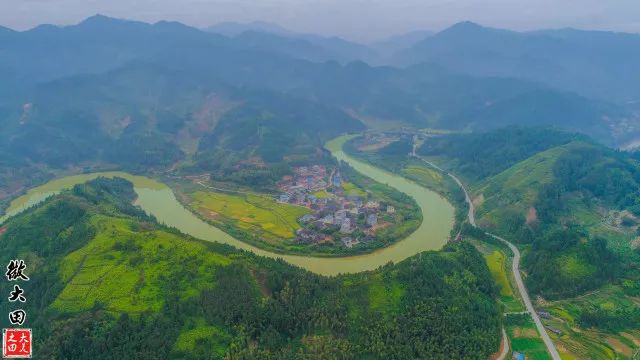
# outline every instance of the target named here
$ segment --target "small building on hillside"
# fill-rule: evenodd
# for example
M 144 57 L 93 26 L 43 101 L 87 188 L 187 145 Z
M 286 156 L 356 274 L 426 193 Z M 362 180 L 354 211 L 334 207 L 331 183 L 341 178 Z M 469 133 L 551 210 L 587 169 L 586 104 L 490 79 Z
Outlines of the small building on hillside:
M 395 212 L 396 211 L 394 206 L 388 205 L 386 209 L 386 212 L 389 214 L 394 214 Z
M 546 326 L 547 329 L 553 333 L 559 336 L 560 336 L 564 333 L 561 330 L 552 326 Z
M 536 312 L 541 318 L 545 319 L 549 319 L 551 318 L 551 314 L 547 311 L 545 310 L 537 309 Z

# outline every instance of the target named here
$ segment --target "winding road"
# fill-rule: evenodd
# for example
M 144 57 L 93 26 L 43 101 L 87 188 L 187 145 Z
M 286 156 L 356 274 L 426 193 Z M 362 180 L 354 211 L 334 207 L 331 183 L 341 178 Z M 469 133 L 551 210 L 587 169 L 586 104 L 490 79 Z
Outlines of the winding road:
M 522 279 L 519 267 L 521 255 L 517 247 L 505 239 L 491 233 L 485 232 L 485 234 L 494 238 L 506 244 L 513 253 L 512 271 L 520 294 L 528 313 L 530 314 L 535 324 L 538 331 L 544 342 L 548 352 L 553 360 L 562 360 L 553 342 L 549 336 L 546 330 L 534 308 Z M 477 227 L 475 219 L 475 210 L 474 205 L 465 186 L 455 175 L 441 168 L 435 164 L 421 157 L 416 156 L 414 151 L 412 155 L 434 168 L 444 173 L 454 180 L 464 192 L 466 201 L 469 207 L 468 216 L 468 221 L 472 226 Z M 507 351 L 504 348 L 498 359 L 505 359 Z M 503 342 L 506 335 L 503 329 Z

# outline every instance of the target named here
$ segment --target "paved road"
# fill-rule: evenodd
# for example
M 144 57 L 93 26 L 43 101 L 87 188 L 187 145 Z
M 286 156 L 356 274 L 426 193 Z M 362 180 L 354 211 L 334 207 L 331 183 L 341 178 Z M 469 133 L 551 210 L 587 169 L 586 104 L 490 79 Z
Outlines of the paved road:
M 528 312 L 531 316 L 544 342 L 548 352 L 553 360 L 562 360 L 553 342 L 547 332 L 532 304 L 520 273 L 519 266 L 521 256 L 519 250 L 511 242 L 490 233 L 486 232 L 486 234 L 506 244 L 514 254 L 512 265 L 512 272 L 516 281 L 517 286 L 526 308 Z M 457 183 L 463 191 L 469 207 L 468 218 L 469 222 L 472 226 L 477 227 L 475 220 L 475 212 L 474 205 L 463 183 L 454 175 L 444 170 L 428 160 L 417 157 L 432 167 L 440 171 L 445 173 Z M 506 335 L 503 328 L 503 340 Z M 500 359 L 504 359 L 501 354 Z
M 492 234 L 488 233 L 486 234 L 504 243 L 510 248 L 514 255 L 512 266 L 512 271 L 520 293 L 527 310 L 530 314 L 546 346 L 549 353 L 554 360 L 561 360 L 560 356 L 554 344 L 553 343 L 532 304 L 527 291 L 525 287 L 519 270 L 520 254 L 519 250 L 513 244 L 502 238 Z

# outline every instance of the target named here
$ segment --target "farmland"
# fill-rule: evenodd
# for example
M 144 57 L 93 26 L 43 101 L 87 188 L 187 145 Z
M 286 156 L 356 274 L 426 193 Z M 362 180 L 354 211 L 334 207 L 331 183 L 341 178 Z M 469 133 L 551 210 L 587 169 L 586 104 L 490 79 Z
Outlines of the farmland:
M 505 313 L 520 312 L 526 310 L 520 300 L 519 295 L 515 290 L 516 289 L 511 271 L 511 265 L 512 259 L 509 252 L 505 248 L 501 247 L 474 239 L 469 239 L 470 242 L 482 253 L 484 257 L 493 279 L 499 288 L 499 302 L 503 305 Z
M 561 330 L 564 334 L 555 340 L 559 345 L 559 350 L 566 354 L 568 358 L 631 359 L 640 352 L 640 332 L 637 328 L 637 313 L 634 318 L 632 309 L 640 304 L 640 299 L 626 296 L 621 286 L 609 285 L 597 290 L 576 298 L 546 303 L 546 307 L 553 317 L 545 322 Z M 601 322 L 598 328 L 589 326 L 597 314 Z
M 188 267 L 192 275 L 189 281 L 183 279 L 175 285 L 185 290 L 181 293 L 184 300 L 199 293 L 198 285 L 206 282 L 197 280 L 212 275 L 206 269 L 229 264 L 230 260 L 223 256 L 213 253 L 205 255 L 206 246 L 198 243 L 181 241 L 179 236 L 163 231 L 137 231 L 135 224 L 129 220 L 112 218 L 95 214 L 90 223 L 98 229 L 96 236 L 88 244 L 66 256 L 61 265 L 60 278 L 66 285 L 50 307 L 63 313 L 75 313 L 88 310 L 99 304 L 111 312 L 140 313 L 146 311 L 158 311 L 162 308 L 164 296 L 159 286 L 163 274 L 172 273 L 172 269 Z M 170 258 L 167 254 L 175 255 Z
M 551 359 L 548 354 L 544 344 L 540 338 L 535 326 L 529 315 L 507 315 L 504 322 L 507 333 L 510 340 L 510 346 L 512 350 L 523 353 L 526 359 L 541 360 Z
M 296 230 L 300 228 L 297 219 L 311 211 L 303 207 L 279 203 L 269 197 L 249 194 L 234 195 L 220 192 L 198 191 L 191 195 L 190 207 L 209 220 L 231 222 L 240 229 L 264 234 L 269 239 L 290 239 L 294 237 Z
M 6 225 L 8 229 L 0 238 L 0 254 L 6 257 L 10 248 L 27 255 L 30 268 L 29 294 L 39 301 L 26 304 L 33 330 L 41 335 L 42 346 L 36 347 L 36 358 L 89 358 L 93 359 L 126 358 L 253 358 L 256 353 L 259 358 L 444 358 L 486 358 L 498 347 L 500 318 L 491 278 L 481 256 L 468 244 L 450 244 L 444 252 L 426 252 L 394 265 L 390 264 L 373 271 L 333 277 L 323 277 L 276 260 L 255 256 L 223 244 L 201 242 L 161 225 L 131 203 L 135 196 L 134 188 L 125 181 L 100 178 L 87 185 L 79 185 L 10 220 Z M 455 349 L 443 349 L 440 345 L 452 338 Z

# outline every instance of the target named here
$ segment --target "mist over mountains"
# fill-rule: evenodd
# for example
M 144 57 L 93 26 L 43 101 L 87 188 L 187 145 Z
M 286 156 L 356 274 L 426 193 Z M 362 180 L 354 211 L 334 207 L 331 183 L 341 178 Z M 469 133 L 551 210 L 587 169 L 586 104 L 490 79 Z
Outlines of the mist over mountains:
M 0 86 L 0 120 L 3 152 L 13 160 L 65 164 L 98 159 L 118 162 L 120 155 L 108 149 L 133 147 L 149 154 L 137 164 L 162 164 L 205 151 L 201 138 L 232 139 L 246 121 L 257 131 L 265 124 L 276 124 L 274 130 L 293 122 L 301 127 L 286 137 L 293 139 L 310 139 L 318 145 L 329 137 L 381 123 L 460 130 L 483 130 L 516 124 L 553 126 L 586 133 L 607 144 L 618 145 L 633 140 L 640 128 L 633 102 L 640 90 L 637 80 L 638 35 L 562 30 L 521 33 L 486 28 L 472 23 L 462 23 L 435 34 L 417 32 L 372 45 L 357 44 L 340 39 L 291 32 L 269 24 L 220 24 L 204 31 L 174 22 L 163 21 L 153 24 L 109 18 L 98 15 L 70 27 L 42 25 L 26 32 L 0 29 L 0 72 L 4 80 Z M 247 107 L 258 114 L 257 101 L 271 111 L 257 123 L 245 111 L 234 126 L 216 127 L 232 109 Z M 325 114 L 306 121 L 295 121 L 311 110 Z M 280 149 L 274 158 L 285 156 L 286 150 Z M 621 49 L 631 49 L 622 57 Z

